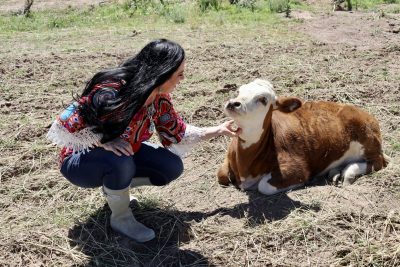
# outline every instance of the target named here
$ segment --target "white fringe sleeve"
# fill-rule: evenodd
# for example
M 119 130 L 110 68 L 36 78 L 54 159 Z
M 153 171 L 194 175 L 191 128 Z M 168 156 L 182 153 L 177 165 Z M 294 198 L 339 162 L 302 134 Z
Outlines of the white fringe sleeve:
M 204 136 L 205 132 L 205 128 L 202 128 L 187 124 L 186 127 L 185 133 L 183 138 L 180 142 L 176 144 L 172 144 L 168 147 L 166 148 L 168 149 L 175 154 L 182 158 L 188 155 L 192 150 L 195 144 L 199 143 L 202 139 Z
M 83 152 L 87 151 L 89 148 L 93 147 L 100 142 L 102 135 L 93 132 L 90 127 L 84 128 L 76 132 L 72 133 L 70 132 L 56 119 L 51 126 L 46 136 L 51 142 L 60 146 L 64 146 L 68 148 L 73 149 L 74 153 Z

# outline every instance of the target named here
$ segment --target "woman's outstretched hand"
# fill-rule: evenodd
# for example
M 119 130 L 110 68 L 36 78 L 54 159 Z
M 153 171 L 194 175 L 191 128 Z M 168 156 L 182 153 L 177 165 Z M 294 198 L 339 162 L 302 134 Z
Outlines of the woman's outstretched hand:
M 98 146 L 103 148 L 106 150 L 114 152 L 116 155 L 120 156 L 124 155 L 129 156 L 133 155 L 134 153 L 130 144 L 130 143 L 120 138 L 117 138 L 113 140 L 103 144 L 99 144 Z
M 235 128 L 234 121 L 232 120 L 225 122 L 216 127 L 218 127 L 219 131 L 217 132 L 221 135 L 224 135 L 232 137 L 236 137 L 241 133 L 241 129 L 236 127 Z

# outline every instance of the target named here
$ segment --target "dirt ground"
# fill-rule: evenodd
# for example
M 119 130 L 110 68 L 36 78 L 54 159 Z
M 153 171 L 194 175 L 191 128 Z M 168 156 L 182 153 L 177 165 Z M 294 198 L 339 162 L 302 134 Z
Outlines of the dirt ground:
M 314 12 L 298 11 L 289 19 L 284 19 L 284 26 L 233 27 L 180 26 L 158 29 L 145 28 L 108 30 L 98 29 L 85 32 L 85 39 L 73 39 L 76 30 L 60 31 L 46 38 L 36 33 L 21 33 L 7 39 L 0 37 L 3 44 L 0 48 L 0 140 L 1 144 L 0 173 L 0 266 L 400 266 L 400 63 L 400 15 L 375 12 L 331 12 L 325 1 L 313 1 L 320 5 Z M 174 95 L 176 106 L 187 122 L 200 126 L 211 126 L 226 120 L 222 107 L 240 85 L 257 78 L 271 79 L 278 95 L 294 95 L 307 100 L 321 99 L 356 104 L 378 117 L 382 130 L 385 153 L 392 158 L 387 169 L 360 178 L 353 185 L 345 187 L 331 185 L 327 180 L 297 190 L 268 197 L 255 192 L 241 192 L 232 187 L 222 188 L 216 181 L 215 172 L 222 162 L 229 139 L 220 137 L 201 143 L 185 161 L 185 172 L 181 178 L 162 188 L 144 187 L 132 191 L 139 199 L 139 205 L 133 205 L 134 211 L 140 221 L 155 229 L 157 238 L 145 244 L 138 244 L 112 232 L 109 227 L 110 212 L 99 189 L 78 189 L 62 178 L 57 169 L 57 148 L 46 142 L 45 135 L 53 119 L 71 99 L 71 91 L 77 93 L 91 74 L 100 69 L 116 65 L 147 42 L 161 35 L 177 41 L 185 48 L 187 56 L 187 76 Z M 1 1 L 0 7 L 3 11 L 23 1 Z M 53 8 L 53 1 L 41 1 L 43 5 Z M 98 36 L 108 36 L 99 42 Z

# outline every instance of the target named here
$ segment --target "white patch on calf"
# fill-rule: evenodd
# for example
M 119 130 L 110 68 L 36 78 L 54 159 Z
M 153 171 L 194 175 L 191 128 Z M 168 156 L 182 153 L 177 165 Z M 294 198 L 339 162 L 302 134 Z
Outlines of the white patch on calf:
M 361 162 L 363 163 L 354 163 L 347 165 L 343 171 L 343 185 L 349 185 L 355 182 L 356 177 L 365 174 L 367 171 L 367 163 L 365 162 Z
M 342 157 L 337 160 L 333 162 L 322 172 L 318 175 L 323 175 L 333 168 L 337 168 L 339 166 L 358 161 L 363 160 L 364 153 L 364 149 L 363 145 L 358 142 L 354 141 L 350 141 L 349 149 L 344 153 Z
M 272 178 L 270 173 L 263 176 L 258 184 L 258 191 L 263 194 L 268 195 L 272 195 L 276 193 L 278 193 L 278 189 L 270 184 L 269 183 L 268 181 Z
M 241 109 L 236 116 L 232 116 L 236 123 L 242 130 L 240 137 L 245 142 L 240 145 L 245 149 L 258 142 L 264 130 L 263 125 L 264 119 L 272 105 L 274 105 L 276 100 L 276 96 L 273 90 L 273 85 L 269 82 L 261 79 L 257 79 L 249 84 L 242 85 L 239 89 L 239 93 L 238 97 L 230 101 L 238 102 L 242 105 Z M 266 105 L 261 104 L 257 99 L 264 98 L 266 102 Z
M 273 186 L 269 183 L 269 180 L 272 178 L 270 173 L 269 173 L 262 176 L 260 181 L 258 184 L 258 191 L 263 194 L 267 195 L 271 195 L 286 191 L 302 186 L 304 185 L 302 184 L 298 184 L 292 185 L 288 187 L 279 189 Z
M 238 143 L 241 145 L 243 149 L 245 149 L 258 142 L 260 139 L 262 135 L 264 130 L 263 127 L 263 122 L 267 112 L 259 112 L 255 114 L 251 114 L 254 116 L 248 116 L 251 118 L 248 118 L 245 122 L 237 123 L 238 125 L 242 130 L 241 134 L 240 135 L 241 139 L 245 141 L 241 143 Z

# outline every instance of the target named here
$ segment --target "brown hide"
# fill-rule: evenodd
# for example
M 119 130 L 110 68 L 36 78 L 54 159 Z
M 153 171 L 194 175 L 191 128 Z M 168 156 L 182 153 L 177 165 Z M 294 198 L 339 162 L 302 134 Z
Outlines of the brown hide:
M 219 183 L 223 185 L 233 184 L 238 187 L 241 184 L 240 177 L 255 177 L 261 174 L 268 173 L 279 168 L 273 140 L 271 125 L 272 114 L 275 112 L 271 107 L 264 120 L 263 125 L 264 131 L 259 142 L 256 143 L 245 149 L 244 149 L 238 144 L 244 142 L 239 138 L 233 138 L 228 148 L 227 154 L 223 164 L 218 171 L 217 175 Z M 282 97 L 276 101 L 277 109 L 284 113 L 290 112 L 300 107 L 302 104 L 301 100 L 291 97 Z
M 241 182 L 240 177 L 256 177 L 270 172 L 273 178 L 268 182 L 279 189 L 296 184 L 303 183 L 324 170 L 333 162 L 339 159 L 349 148 L 351 141 L 359 142 L 364 148 L 364 159 L 368 165 L 367 172 L 376 171 L 386 166 L 387 163 L 383 157 L 381 145 L 381 137 L 378 122 L 368 113 L 354 106 L 321 101 L 319 102 L 307 102 L 300 107 L 295 105 L 295 110 L 291 112 L 287 109 L 287 105 L 279 106 L 277 110 L 270 109 L 264 120 L 263 127 L 264 131 L 262 136 L 258 142 L 245 149 L 238 144 L 243 141 L 239 138 L 234 138 L 231 143 L 224 163 L 218 172 L 218 179 L 221 184 L 226 184 L 230 181 L 238 186 Z
M 239 138 L 234 138 L 232 141 L 228 150 L 228 159 L 231 172 L 234 180 L 231 177 L 231 181 L 236 185 L 241 184 L 240 177 L 248 177 L 250 176 L 255 177 L 261 174 L 270 172 L 278 167 L 277 161 L 271 128 L 267 125 L 271 125 L 272 112 L 272 107 L 265 118 L 263 126 L 264 130 L 262 137 L 259 142 L 256 143 L 245 149 L 244 149 L 238 144 L 244 141 Z

